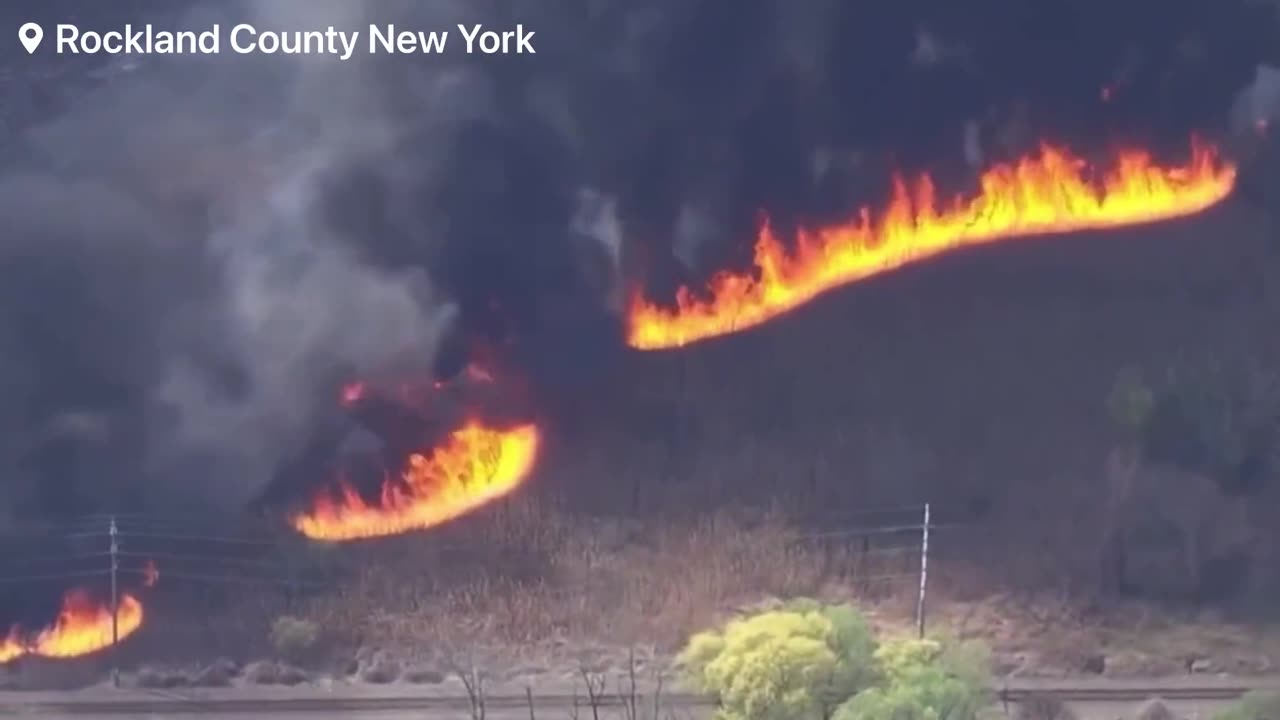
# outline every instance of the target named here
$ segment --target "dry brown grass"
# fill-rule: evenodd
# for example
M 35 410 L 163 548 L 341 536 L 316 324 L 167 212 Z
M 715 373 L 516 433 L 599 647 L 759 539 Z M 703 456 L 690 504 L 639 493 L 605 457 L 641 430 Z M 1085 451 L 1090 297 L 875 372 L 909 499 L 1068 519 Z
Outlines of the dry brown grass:
M 533 500 L 515 501 L 448 538 L 424 538 L 390 563 L 382 552 L 380 562 L 361 568 L 356 580 L 336 594 L 315 599 L 310 614 L 328 628 L 343 629 L 351 640 L 383 646 L 414 646 L 431 652 L 466 643 L 520 648 L 537 653 L 594 645 L 646 646 L 667 652 L 725 612 L 772 597 L 820 596 L 853 579 L 855 572 L 874 572 L 871 566 L 844 559 L 841 549 L 808 546 L 779 513 L 750 514 L 725 511 L 703 519 L 644 526 L 627 520 L 577 523 Z
M 798 596 L 858 603 L 883 630 L 899 631 L 912 626 L 917 586 L 918 549 L 910 539 L 891 550 L 840 537 L 814 541 L 784 512 L 722 511 L 702 518 L 654 523 L 579 518 L 530 493 L 437 532 L 332 548 L 326 561 L 332 564 L 333 583 L 291 599 L 277 589 L 252 588 L 196 614 L 185 597 L 181 611 L 153 613 L 140 639 L 129 644 L 127 658 L 148 662 L 270 655 L 265 639 L 272 622 L 286 612 L 306 617 L 322 627 L 322 650 L 308 665 L 336 669 L 359 650 L 381 649 L 407 660 L 446 668 L 448 663 L 478 662 L 492 671 L 621 666 L 632 649 L 648 664 L 668 656 L 692 634 L 735 612 Z M 1001 568 L 973 567 L 963 544 L 932 556 L 929 628 L 992 643 L 1008 671 L 1080 673 L 1100 654 L 1114 659 L 1119 673 L 1180 672 L 1191 657 L 1262 658 L 1266 652 L 1255 629 L 1171 615 L 1137 603 L 1089 613 L 1076 599 L 1047 585 L 1040 593 L 991 593 L 991 579 Z

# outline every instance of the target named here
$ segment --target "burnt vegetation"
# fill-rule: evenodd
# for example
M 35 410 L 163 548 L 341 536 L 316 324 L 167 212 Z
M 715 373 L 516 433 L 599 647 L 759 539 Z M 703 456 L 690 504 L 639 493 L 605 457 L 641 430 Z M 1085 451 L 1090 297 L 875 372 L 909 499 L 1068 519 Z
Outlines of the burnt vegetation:
M 790 15 L 780 3 L 646 3 L 628 20 L 622 5 L 574 4 L 575 12 L 546 19 L 546 64 L 489 68 L 456 116 L 437 117 L 419 96 L 415 64 L 377 68 L 374 94 L 399 98 L 399 142 L 322 180 L 317 224 L 280 231 L 281 248 L 313 231 L 333 243 L 260 286 L 223 282 L 259 268 L 235 265 L 226 246 L 206 255 L 166 239 L 210 236 L 227 185 L 262 183 L 248 156 L 206 157 L 176 189 L 155 156 L 217 135 L 159 140 L 134 163 L 107 154 L 97 175 L 123 162 L 124 199 L 106 191 L 49 198 L 60 182 L 0 185 L 0 219 L 21 236 L 0 244 L 0 354 L 4 359 L 4 512 L 12 521 L 4 552 L 30 547 L 29 521 L 144 512 L 124 549 L 161 567 L 144 628 L 121 655 L 128 660 L 272 657 L 250 673 L 293 684 L 312 672 L 463 682 L 475 717 L 484 716 L 485 673 L 503 665 L 506 679 L 572 666 L 596 697 L 604 668 L 660 665 L 659 659 L 726 612 L 775 597 L 858 598 L 889 624 L 911 618 L 919 576 L 918 508 L 934 508 L 929 602 L 937 622 L 1017 648 L 1039 642 L 1069 671 L 1096 666 L 1097 647 L 1074 644 L 1083 628 L 1108 627 L 1102 647 L 1155 612 L 1186 620 L 1207 610 L 1246 622 L 1274 619 L 1280 515 L 1280 263 L 1273 206 L 1280 178 L 1274 155 L 1249 156 L 1241 193 L 1203 215 L 1178 222 L 969 251 L 831 293 L 769 325 L 667 354 L 622 350 L 619 288 L 662 290 L 748 258 L 757 210 L 768 210 L 780 232 L 843 215 L 887 189 L 887 169 L 934 170 L 955 188 L 967 184 L 960 128 L 980 117 L 991 160 L 1022 152 L 1015 127 L 1096 150 L 1119 139 L 1159 148 L 1193 128 L 1229 144 L 1226 109 L 1277 45 L 1275 7 L 1226 3 L 1073 3 L 1044 10 L 993 0 L 977 3 L 893 3 L 864 18 L 864 3 L 816 2 Z M 398 460 L 477 407 L 500 420 L 536 418 L 548 433 L 534 476 L 513 496 L 433 532 L 340 547 L 303 541 L 281 519 L 344 468 L 371 497 Z M 81 126 L 50 123 L 74 103 L 40 84 L 71 73 L 97 93 L 129 75 L 27 66 L 22 58 L 3 79 L 18 88 L 6 122 L 35 132 L 7 145 L 22 169 L 66 162 Z M 498 377 L 502 393 L 474 386 L 423 404 L 374 399 L 340 408 L 339 387 L 353 374 L 449 381 L 479 357 Z M 583 184 L 615 197 L 626 249 L 613 259 L 570 221 Z M 623 26 L 636 28 L 635 54 L 591 75 L 592 42 Z M 54 591 L 7 594 L 1 611 L 38 622 Z M 253 328 L 231 310 L 284 299 L 291 311 Z M 134 255 L 104 251 L 140 229 L 147 244 Z M 40 540 L 56 550 L 82 550 L 70 531 Z M 330 110 L 287 119 L 324 126 Z M 146 213 L 157 203 L 170 212 L 156 225 Z M 691 213 L 712 230 L 685 233 Z M 51 154 L 41 131 L 69 145 Z M 906 526 L 905 537 L 860 531 Z

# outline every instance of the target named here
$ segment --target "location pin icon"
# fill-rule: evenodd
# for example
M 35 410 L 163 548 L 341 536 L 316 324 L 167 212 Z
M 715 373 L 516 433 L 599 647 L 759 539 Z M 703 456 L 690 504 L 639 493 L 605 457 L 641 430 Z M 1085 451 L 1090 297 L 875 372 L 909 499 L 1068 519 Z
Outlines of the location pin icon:
M 43 36 L 43 30 L 39 25 L 33 22 L 29 22 L 21 26 L 18 31 L 19 40 L 28 52 L 30 54 L 34 53 L 41 41 Z

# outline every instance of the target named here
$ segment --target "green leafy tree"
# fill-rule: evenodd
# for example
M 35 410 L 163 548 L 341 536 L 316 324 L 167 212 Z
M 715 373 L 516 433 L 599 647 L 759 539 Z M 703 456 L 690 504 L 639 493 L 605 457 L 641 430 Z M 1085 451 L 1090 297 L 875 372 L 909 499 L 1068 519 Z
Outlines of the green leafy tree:
M 883 685 L 863 690 L 839 707 L 832 720 L 972 720 L 989 702 L 986 656 L 976 645 L 963 645 L 950 648 L 935 640 L 901 639 L 882 644 L 875 653 L 875 659 L 884 679 Z
M 821 606 L 811 601 L 796 601 L 776 610 L 733 619 L 720 629 L 695 635 L 677 659 L 687 678 L 699 691 L 713 695 L 720 703 L 718 716 L 724 720 L 826 720 L 835 704 L 871 685 L 878 678 L 872 661 L 876 646 L 864 617 L 855 608 L 845 605 Z

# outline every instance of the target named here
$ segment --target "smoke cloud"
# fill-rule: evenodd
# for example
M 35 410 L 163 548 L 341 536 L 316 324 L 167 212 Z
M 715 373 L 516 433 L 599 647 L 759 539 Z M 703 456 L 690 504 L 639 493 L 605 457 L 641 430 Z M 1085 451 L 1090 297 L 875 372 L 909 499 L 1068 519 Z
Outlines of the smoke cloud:
M 1260 64 L 1256 69 L 1253 82 L 1240 91 L 1234 106 L 1232 119 L 1237 132 L 1261 131 L 1267 128 L 1280 118 L 1280 68 Z
M 250 22 L 263 30 L 366 29 L 370 22 L 427 30 L 481 22 L 498 29 L 521 23 L 537 33 L 536 56 L 357 56 L 347 61 L 315 56 L 142 57 L 100 66 L 58 58 L 56 72 L 13 59 L 20 71 L 78 87 L 72 98 L 55 97 L 56 113 L 9 139 L 0 185 L 0 484 L 0 512 L 22 517 L 152 505 L 238 508 L 263 493 L 283 464 L 316 444 L 315 431 L 333 412 L 336 385 L 351 374 L 405 376 L 461 365 L 451 348 L 478 341 L 501 345 L 535 386 L 554 393 L 604 364 L 618 346 L 625 290 L 636 283 L 662 288 L 748 256 L 756 211 L 768 209 L 779 228 L 841 213 L 875 198 L 846 197 L 850 173 L 964 163 L 965 124 L 1015 100 L 1032 100 L 1047 118 L 1078 118 L 1132 48 L 1124 23 L 1084 22 L 1113 11 L 1112 3 L 1080 3 L 1075 25 L 998 0 L 958 16 L 948 4 L 698 0 L 626 2 L 257 0 L 162 6 L 179 28 Z M 1197 100 L 1225 122 L 1228 104 L 1261 59 L 1234 35 L 1229 69 L 1207 76 L 1226 100 Z M 29 17 L 106 28 L 145 21 L 137 5 L 89 4 L 63 16 L 47 3 Z M 1065 49 L 1049 40 L 1068 26 L 1082 29 Z M 1154 101 L 1148 117 L 1168 116 Z
M 389 227 L 370 227 L 349 213 L 334 215 L 335 179 L 360 168 L 378 168 L 404 194 L 402 210 L 447 168 L 440 162 L 397 167 L 391 161 L 405 132 L 439 133 L 420 145 L 436 150 L 447 145 L 447 123 L 469 111 L 449 93 L 448 68 L 414 83 L 421 105 L 440 104 L 430 116 L 438 127 L 416 128 L 367 75 L 373 68 L 307 59 L 222 57 L 159 61 L 145 57 L 137 68 L 115 68 L 111 82 L 76 100 L 61 117 L 29 134 L 21 164 L 6 171 L 0 186 L 0 216 L 8 228 L 0 262 L 0 285 L 8 295 L 0 331 L 4 346 L 2 423 L 11 439 L 4 455 L 8 511 L 25 515 L 153 505 L 236 508 L 259 495 L 282 461 L 303 448 L 316 421 L 332 410 L 335 382 L 352 373 L 431 372 L 436 347 L 456 310 L 434 289 L 424 257 L 391 267 L 362 256 L 366 233 L 394 233 L 429 245 L 437 229 L 413 214 L 377 217 Z M 343 3 L 295 4 L 263 3 L 196 10 L 188 26 L 233 18 L 282 28 L 356 21 Z

